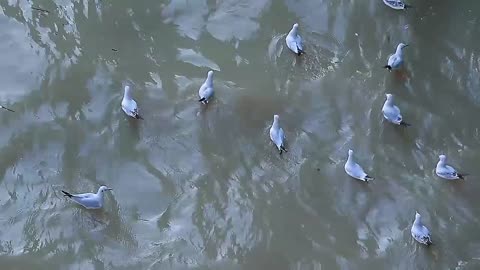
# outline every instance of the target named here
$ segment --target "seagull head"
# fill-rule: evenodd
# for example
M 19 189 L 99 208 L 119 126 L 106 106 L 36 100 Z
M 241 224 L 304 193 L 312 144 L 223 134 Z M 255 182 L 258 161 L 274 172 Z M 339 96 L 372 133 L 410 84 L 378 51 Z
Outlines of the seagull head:
M 393 101 L 393 95 L 388 93 L 387 92 L 386 97 L 387 101 Z
M 348 155 L 349 157 L 353 155 L 353 150 L 349 149 L 348 151 Z
M 402 49 L 408 46 L 408 44 L 401 43 L 399 44 L 398 44 L 397 48 L 400 49 Z
M 421 218 L 421 216 L 416 210 L 415 216 L 415 220 L 417 220 Z
M 276 115 L 275 113 L 274 118 L 274 122 L 278 122 L 279 120 L 279 115 Z
M 211 69 L 209 72 L 208 70 L 207 76 L 210 80 L 213 76 L 213 72 Z
M 292 28 L 293 29 L 297 30 L 299 26 L 299 24 L 297 23 L 295 23 Z
M 104 191 L 108 191 L 113 190 L 113 189 L 106 186 L 101 186 L 99 189 L 99 193 L 103 193 Z
M 439 155 L 439 160 L 443 162 L 447 161 L 446 160 L 446 156 L 442 154 L 443 155 Z
M 131 93 L 131 89 L 130 85 L 125 85 L 124 88 L 124 96 L 128 97 L 130 99 L 132 98 Z

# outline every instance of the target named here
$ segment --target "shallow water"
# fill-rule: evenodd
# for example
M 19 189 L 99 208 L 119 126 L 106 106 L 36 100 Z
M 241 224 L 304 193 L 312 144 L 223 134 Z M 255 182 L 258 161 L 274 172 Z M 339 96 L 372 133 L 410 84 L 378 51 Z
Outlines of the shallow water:
M 2 104 L 17 112 L 0 111 L 2 130 L 0 137 L 0 261 L 1 269 L 336 269 L 480 269 L 480 204 L 477 168 L 480 136 L 477 117 L 480 107 L 480 64 L 478 14 L 480 6 L 476 1 L 411 1 L 415 8 L 405 11 L 391 10 L 379 0 L 352 1 L 278 0 L 65 1 L 38 1 L 33 4 L 50 12 L 33 10 L 31 1 L 1 1 L 0 70 Z M 60 189 L 76 192 L 93 191 L 103 184 L 113 188 L 102 211 L 87 211 L 62 198 Z M 433 171 L 440 153 L 447 154 L 450 163 L 471 174 L 464 182 L 449 182 L 438 179 Z M 392 93 L 411 128 L 399 128 L 382 121 L 381 110 L 386 93 Z M 356 160 L 377 179 L 369 185 L 349 178 L 342 169 L 349 148 L 354 149 Z M 432 232 L 435 245 L 425 249 L 410 238 L 410 227 L 417 209 Z M 134 96 L 145 119 L 137 122 L 126 118 L 119 106 L 126 81 L 134 85 Z M 280 157 L 266 135 L 274 114 L 279 114 L 286 135 L 289 152 Z M 299 58 L 288 51 L 283 40 L 294 22 L 299 22 L 307 53 Z M 214 69 L 216 97 L 206 108 L 197 103 L 197 91 L 209 69 Z M 404 70 L 390 73 L 381 68 L 400 41 L 407 43 Z

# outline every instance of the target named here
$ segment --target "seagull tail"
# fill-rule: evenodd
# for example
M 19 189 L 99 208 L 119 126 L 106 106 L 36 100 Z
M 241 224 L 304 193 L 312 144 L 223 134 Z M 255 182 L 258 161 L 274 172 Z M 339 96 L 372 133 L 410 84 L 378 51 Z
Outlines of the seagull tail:
M 373 181 L 375 178 L 368 175 L 366 175 L 364 179 L 365 181 L 366 182 Z
M 427 246 L 434 245 L 431 239 L 429 237 L 426 243 Z
M 71 198 L 74 196 L 70 193 L 63 190 L 60 192 L 62 192 L 64 196 Z
M 411 8 L 413 8 L 413 6 L 409 4 L 404 4 L 404 9 Z
M 207 100 L 205 99 L 207 98 L 203 97 L 199 99 L 198 102 L 204 102 Z
M 300 56 L 303 54 L 305 54 L 305 51 L 297 47 L 297 55 Z
M 401 121 L 400 124 L 402 126 L 404 126 L 407 127 L 412 125 L 404 121 Z
M 389 70 L 390 72 L 392 69 L 393 68 L 389 65 L 386 65 L 382 68 L 385 68 Z

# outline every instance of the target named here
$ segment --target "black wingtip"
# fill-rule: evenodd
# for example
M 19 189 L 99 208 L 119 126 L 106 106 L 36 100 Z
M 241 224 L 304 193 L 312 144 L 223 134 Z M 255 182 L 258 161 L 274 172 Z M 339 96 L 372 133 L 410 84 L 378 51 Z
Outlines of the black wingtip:
M 141 115 L 137 114 L 136 113 L 135 118 L 140 120 L 144 120 L 144 119 Z
M 297 47 L 297 55 L 300 56 L 303 54 L 305 54 L 305 51 L 300 49 Z
M 382 68 L 385 68 L 389 70 L 390 72 L 392 69 L 393 68 L 389 65 L 386 65 Z
M 206 98 L 204 97 L 200 99 L 199 98 L 198 102 L 205 102 L 206 100 Z
M 63 194 L 63 195 L 70 198 L 74 196 L 73 195 L 63 190 L 61 191 Z
M 459 174 L 457 172 L 457 174 L 460 179 L 465 180 L 465 176 L 466 176 L 470 175 L 465 173 Z
M 286 148 L 282 145 L 281 148 L 281 150 L 285 151 L 283 152 L 288 152 Z
M 413 6 L 409 4 L 404 4 L 404 9 L 413 8 Z
M 0 106 L 0 108 L 2 108 L 3 109 L 11 112 L 15 112 L 15 111 L 6 107 L 2 106 Z
M 401 123 L 400 121 L 400 125 L 406 127 L 408 127 L 412 125 L 406 122 L 402 121 Z
M 375 178 L 368 175 L 367 174 L 365 178 L 365 182 L 369 183 L 367 182 L 372 181 L 375 179 Z

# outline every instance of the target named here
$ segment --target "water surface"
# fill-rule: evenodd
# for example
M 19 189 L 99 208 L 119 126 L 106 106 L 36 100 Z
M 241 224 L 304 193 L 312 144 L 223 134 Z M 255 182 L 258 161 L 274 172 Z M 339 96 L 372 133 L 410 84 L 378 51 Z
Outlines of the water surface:
M 0 81 L 0 101 L 17 112 L 0 112 L 1 131 L 0 136 L 0 264 L 2 269 L 285 269 L 476 269 L 480 268 L 479 188 L 476 170 L 480 157 L 478 114 L 480 107 L 480 64 L 478 14 L 480 6 L 476 1 L 412 1 L 415 8 L 405 12 L 388 9 L 380 0 L 351 1 L 287 0 L 55 1 L 4 1 L 0 1 Z M 60 189 L 76 192 L 93 191 L 103 184 L 113 188 L 102 211 L 87 211 L 62 198 Z M 448 182 L 438 179 L 433 172 L 439 154 L 447 154 L 452 164 L 471 175 L 465 182 Z M 377 180 L 369 185 L 350 179 L 342 170 L 348 149 L 354 149 L 356 158 Z M 411 128 L 402 129 L 383 122 L 381 112 L 386 93 L 392 93 Z M 409 235 L 415 211 L 421 212 L 433 235 L 435 245 L 429 248 L 417 245 Z M 131 83 L 145 121 L 130 121 L 120 109 L 123 83 Z M 267 136 L 274 114 L 279 114 L 287 136 L 289 152 L 279 156 Z M 307 53 L 300 59 L 287 50 L 284 38 L 294 22 L 299 22 Z M 216 97 L 206 108 L 197 103 L 197 91 L 209 69 L 214 70 Z M 381 68 L 400 41 L 407 44 L 404 71 L 392 74 Z M 43 8 L 50 12 L 37 11 L 31 7 Z

